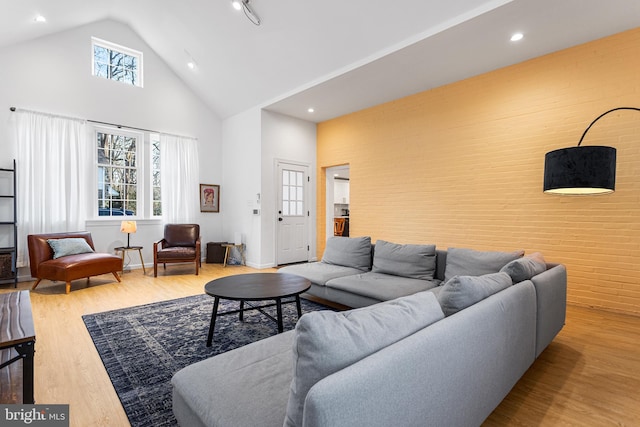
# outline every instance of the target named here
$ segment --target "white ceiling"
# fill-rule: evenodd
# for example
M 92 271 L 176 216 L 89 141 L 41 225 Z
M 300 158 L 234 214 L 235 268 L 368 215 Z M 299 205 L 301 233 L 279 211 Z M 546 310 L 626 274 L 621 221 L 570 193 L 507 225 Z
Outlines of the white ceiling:
M 405 0 L 401 2 L 384 0 L 252 0 L 251 5 L 263 22 L 257 27 L 233 8 L 229 0 L 0 0 L 0 47 L 6 46 L 107 18 L 126 23 L 223 119 L 256 106 L 307 120 L 318 122 L 612 34 L 640 26 L 640 0 Z M 523 31 L 525 38 L 517 43 L 509 42 L 509 36 L 516 31 Z M 197 62 L 197 69 L 192 71 L 185 67 L 190 55 Z M 32 20 L 39 13 L 47 18 L 47 24 L 36 24 Z M 313 115 L 307 112 L 308 106 L 315 109 Z

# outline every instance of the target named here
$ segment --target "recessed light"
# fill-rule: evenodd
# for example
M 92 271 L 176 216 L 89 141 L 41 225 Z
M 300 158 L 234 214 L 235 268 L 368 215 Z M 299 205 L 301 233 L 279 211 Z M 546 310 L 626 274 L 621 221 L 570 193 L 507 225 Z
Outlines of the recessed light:
M 306 110 L 310 113 L 313 113 L 315 111 L 314 108 L 308 108 L 308 110 Z
M 241 10 L 242 8 L 242 4 L 240 0 L 236 0 L 232 1 L 232 6 L 237 10 Z
M 511 36 L 510 40 L 514 42 L 523 39 L 523 34 L 521 33 L 516 33 Z
M 191 61 L 190 60 L 187 64 L 188 68 L 192 70 L 193 70 L 197 67 L 196 66 L 195 62 Z
M 46 22 L 46 18 L 45 17 L 41 15 L 37 15 L 34 19 L 34 22 L 40 23 L 44 23 Z

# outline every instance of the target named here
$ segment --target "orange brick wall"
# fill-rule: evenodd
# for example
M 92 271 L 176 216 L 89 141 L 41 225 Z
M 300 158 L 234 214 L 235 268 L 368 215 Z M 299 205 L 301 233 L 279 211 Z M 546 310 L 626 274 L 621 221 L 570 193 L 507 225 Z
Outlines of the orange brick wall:
M 318 206 L 325 206 L 325 167 L 350 164 L 350 228 L 352 236 L 369 235 L 373 241 L 380 239 L 401 243 L 434 243 L 440 247 L 468 247 L 483 250 L 524 250 L 542 252 L 547 260 L 567 264 L 569 279 L 568 302 L 640 315 L 640 113 L 633 111 L 614 112 L 601 120 L 591 129 L 582 145 L 612 145 L 618 149 L 617 186 L 613 195 L 581 197 L 554 196 L 542 194 L 544 158 L 546 151 L 576 145 L 584 129 L 596 116 L 611 108 L 622 106 L 640 107 L 640 28 L 374 107 L 318 124 Z M 325 239 L 325 214 L 321 209 L 318 213 L 318 256 L 322 255 Z

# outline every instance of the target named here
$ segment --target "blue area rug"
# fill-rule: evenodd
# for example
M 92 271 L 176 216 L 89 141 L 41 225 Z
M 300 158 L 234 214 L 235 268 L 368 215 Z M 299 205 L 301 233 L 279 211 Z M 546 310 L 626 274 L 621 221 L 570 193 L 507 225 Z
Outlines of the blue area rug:
M 172 410 L 172 390 L 170 381 L 175 372 L 186 366 L 213 356 L 270 336 L 277 334 L 277 324 L 256 310 L 244 312 L 244 322 L 240 322 L 237 314 L 217 317 L 212 347 L 205 346 L 213 305 L 213 298 L 205 294 L 190 297 L 83 316 L 84 321 L 132 426 L 139 427 L 177 426 Z M 284 304 L 283 309 L 284 331 L 294 328 L 297 321 L 296 304 Z M 329 308 L 307 300 L 301 299 L 303 313 Z M 239 302 L 221 300 L 218 313 L 239 309 Z M 275 317 L 275 306 L 263 310 Z

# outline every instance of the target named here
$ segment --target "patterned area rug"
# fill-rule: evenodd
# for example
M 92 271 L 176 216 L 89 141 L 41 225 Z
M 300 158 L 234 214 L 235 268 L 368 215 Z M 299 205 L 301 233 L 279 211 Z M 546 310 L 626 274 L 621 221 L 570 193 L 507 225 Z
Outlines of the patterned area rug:
M 132 426 L 137 427 L 147 426 L 152 427 L 177 425 L 172 412 L 171 388 L 170 380 L 174 373 L 186 366 L 213 356 L 270 336 L 277 333 L 277 324 L 256 310 L 245 312 L 244 322 L 240 322 L 237 314 L 217 317 L 213 345 L 207 348 L 205 344 L 213 305 L 213 297 L 201 295 L 83 316 L 85 323 Z M 295 328 L 297 317 L 295 304 L 284 304 L 283 309 L 284 331 Z M 303 313 L 329 308 L 301 298 Z M 218 313 L 239 309 L 239 302 L 221 300 Z M 275 306 L 263 310 L 275 317 Z

